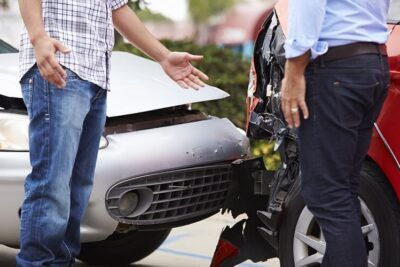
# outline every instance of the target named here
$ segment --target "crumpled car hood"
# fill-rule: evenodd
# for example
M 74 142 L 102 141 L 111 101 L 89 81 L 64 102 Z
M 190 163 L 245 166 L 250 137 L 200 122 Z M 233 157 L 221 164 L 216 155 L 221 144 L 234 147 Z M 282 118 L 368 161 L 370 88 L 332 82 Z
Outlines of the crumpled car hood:
M 151 111 L 171 107 L 194 103 L 202 102 L 226 98 L 230 95 L 217 88 L 211 86 L 207 86 L 198 91 L 191 89 L 183 89 L 169 78 L 158 64 L 150 60 L 124 52 L 114 52 L 112 58 L 111 85 L 111 91 L 108 95 L 107 117 L 112 117 Z M 21 98 L 22 97 L 18 80 L 18 54 L 0 54 L 0 95 L 11 97 Z

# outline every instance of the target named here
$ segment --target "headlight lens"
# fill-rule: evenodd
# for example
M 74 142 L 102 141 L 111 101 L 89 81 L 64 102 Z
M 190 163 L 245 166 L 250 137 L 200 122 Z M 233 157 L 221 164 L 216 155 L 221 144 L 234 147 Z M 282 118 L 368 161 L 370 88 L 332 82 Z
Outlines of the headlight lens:
M 29 121 L 28 117 L 26 115 L 3 112 L 0 112 L 0 151 L 29 151 L 29 139 L 28 135 Z M 108 140 L 102 135 L 100 142 L 99 149 L 107 148 L 108 144 Z
M 131 191 L 133 192 L 128 192 L 123 195 L 119 201 L 119 206 L 118 204 L 119 211 L 121 215 L 127 217 L 133 214 L 137 207 L 138 207 L 139 201 L 139 195 L 135 192 Z

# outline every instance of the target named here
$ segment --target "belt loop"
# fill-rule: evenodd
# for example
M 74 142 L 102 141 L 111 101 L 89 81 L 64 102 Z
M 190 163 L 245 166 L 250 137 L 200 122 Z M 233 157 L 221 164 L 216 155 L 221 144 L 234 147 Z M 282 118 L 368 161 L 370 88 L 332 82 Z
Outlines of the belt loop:
M 384 73 L 385 68 L 384 67 L 384 61 L 383 57 L 384 57 L 383 53 L 379 46 L 378 47 L 380 64 L 382 72 Z
M 312 70 L 313 68 L 313 73 L 315 73 L 318 67 L 318 64 L 316 63 L 314 63 L 312 67 L 313 67 Z
M 323 55 L 321 56 L 320 57 L 320 66 L 321 68 L 325 68 L 325 62 L 324 55 Z
M 380 62 L 383 63 L 383 55 L 378 46 L 378 50 L 379 54 L 378 52 L 379 56 Z

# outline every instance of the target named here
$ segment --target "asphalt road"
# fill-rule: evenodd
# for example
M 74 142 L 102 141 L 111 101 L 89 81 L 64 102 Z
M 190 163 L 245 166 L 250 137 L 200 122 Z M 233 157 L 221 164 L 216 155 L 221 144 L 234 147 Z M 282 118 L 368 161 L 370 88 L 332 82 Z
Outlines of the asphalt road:
M 209 267 L 213 253 L 222 229 L 227 225 L 234 225 L 234 220 L 228 215 L 216 215 L 206 220 L 184 227 L 174 229 L 163 245 L 154 253 L 147 258 L 133 265 L 137 267 Z M 11 267 L 15 266 L 15 257 L 18 250 L 15 250 L 0 246 L 0 267 Z M 246 262 L 240 265 L 242 267 L 280 267 L 278 259 L 274 259 L 265 263 L 260 263 L 256 264 L 251 262 Z M 76 263 L 73 267 L 89 267 L 91 266 L 81 263 Z

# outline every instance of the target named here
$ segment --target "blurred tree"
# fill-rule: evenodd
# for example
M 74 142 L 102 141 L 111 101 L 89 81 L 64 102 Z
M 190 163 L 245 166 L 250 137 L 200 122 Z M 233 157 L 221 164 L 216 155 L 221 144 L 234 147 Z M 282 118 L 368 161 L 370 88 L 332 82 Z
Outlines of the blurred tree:
M 210 18 L 219 14 L 231 7 L 238 1 L 236 0 L 200 0 L 202 1 L 196 0 L 188 0 L 189 11 L 192 19 L 194 23 L 199 24 L 203 24 L 207 22 Z
M 172 20 L 169 18 L 159 13 L 154 13 L 148 9 L 146 8 L 136 11 L 137 16 L 141 19 L 141 21 L 145 22 L 149 21 L 153 22 L 172 23 Z
M 9 7 L 9 3 L 8 0 L 0 0 L 0 7 L 4 9 L 8 8 Z
M 145 0 L 129 0 L 128 4 L 133 10 L 137 10 L 142 9 L 140 8 L 144 5 L 142 4 L 145 4 Z
M 195 29 L 194 38 L 199 41 L 201 31 L 209 20 L 212 17 L 220 14 L 224 11 L 233 6 L 238 0 L 200 0 L 202 1 L 196 0 L 188 0 L 188 7 L 191 18 L 195 25 Z

